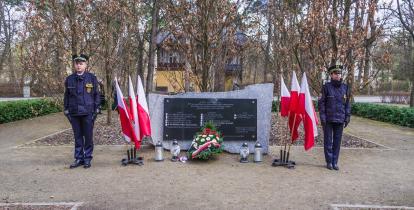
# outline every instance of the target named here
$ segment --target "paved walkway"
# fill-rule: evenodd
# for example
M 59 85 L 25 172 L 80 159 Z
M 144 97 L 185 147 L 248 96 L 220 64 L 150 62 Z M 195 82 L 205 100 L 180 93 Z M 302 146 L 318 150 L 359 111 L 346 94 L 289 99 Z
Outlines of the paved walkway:
M 22 120 L 4 124 L 0 124 L 0 149 L 4 150 L 14 146 L 20 145 L 27 142 L 58 132 L 64 129 L 70 128 L 70 125 L 62 113 L 56 113 L 45 116 L 43 116 L 26 120 Z
M 414 150 L 414 129 L 406 127 L 397 126 L 387 123 L 380 122 L 358 117 L 351 117 L 351 122 L 349 126 L 345 131 L 345 132 L 374 142 L 385 146 L 390 148 L 402 150 Z
M 379 96 L 360 95 L 356 95 L 358 96 L 354 96 L 354 98 L 355 102 L 368 103 L 380 103 L 381 101 L 381 97 Z
M 340 160 L 340 172 L 324 169 L 323 148 L 315 148 L 305 153 L 301 147 L 293 147 L 292 156 L 299 166 L 293 170 L 269 167 L 273 155 L 267 155 L 263 164 L 238 164 L 238 155 L 222 154 L 215 160 L 205 162 L 173 163 L 167 160 L 163 162 L 154 162 L 152 149 L 144 149 L 141 154 L 145 160 L 145 165 L 141 167 L 135 166 L 121 167 L 120 162 L 125 146 L 96 146 L 92 168 L 87 170 L 82 168 L 71 170 L 67 167 L 72 160 L 72 147 L 66 146 L 27 148 L 15 147 L 24 143 L 69 127 L 62 113 L 0 125 L 0 202 L 84 202 L 82 209 L 188 209 L 192 208 L 207 209 L 331 209 L 331 204 L 353 204 L 399 206 L 414 206 L 414 130 L 354 117 L 346 131 L 394 149 L 342 149 Z M 271 154 L 277 154 L 279 148 L 271 146 Z M 163 153 L 169 158 L 169 153 Z
M 21 97 L 15 97 L 11 98 L 5 97 L 0 97 L 0 102 L 5 101 L 11 101 L 24 100 L 39 99 L 43 98 L 41 97 L 31 97 L 27 98 Z

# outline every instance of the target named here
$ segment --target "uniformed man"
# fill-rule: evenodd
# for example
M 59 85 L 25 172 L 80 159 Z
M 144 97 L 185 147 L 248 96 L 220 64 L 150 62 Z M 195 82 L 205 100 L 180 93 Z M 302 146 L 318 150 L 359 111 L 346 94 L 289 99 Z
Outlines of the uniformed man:
M 326 163 L 329 170 L 339 170 L 338 163 L 343 128 L 347 126 L 350 121 L 351 107 L 349 101 L 349 93 L 348 86 L 342 82 L 341 76 L 343 68 L 341 65 L 335 65 L 328 68 L 328 70 L 330 77 L 330 82 L 327 82 L 322 88 L 322 96 L 319 100 L 319 104 L 318 105 L 320 114 L 320 118 L 324 133 L 324 151 Z
M 98 82 L 96 76 L 86 71 L 87 66 L 88 56 L 83 54 L 72 56 L 76 72 L 68 76 L 65 82 L 64 105 L 64 113 L 70 122 L 74 133 L 75 143 L 75 148 L 74 155 L 75 161 L 70 166 L 71 169 L 83 165 L 85 169 L 91 167 L 91 163 L 93 150 L 93 132 L 94 122 L 99 112 L 100 98 L 98 87 Z

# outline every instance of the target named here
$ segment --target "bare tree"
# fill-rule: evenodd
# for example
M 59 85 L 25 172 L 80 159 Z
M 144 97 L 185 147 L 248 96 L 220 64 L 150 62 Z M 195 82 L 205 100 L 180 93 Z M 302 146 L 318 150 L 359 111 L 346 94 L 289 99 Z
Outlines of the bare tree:
M 234 52 L 233 47 L 236 28 L 234 22 L 237 12 L 237 2 L 212 0 L 198 0 L 194 1 L 176 0 L 169 0 L 166 6 L 167 19 L 169 23 L 166 28 L 178 38 L 183 37 L 185 41 L 179 43 L 183 52 L 187 52 L 186 56 L 186 60 L 190 64 L 185 68 L 191 67 L 191 74 L 198 76 L 194 77 L 201 79 L 194 81 L 201 91 L 212 91 L 214 88 L 214 82 L 221 82 L 213 79 L 224 79 L 224 76 L 215 77 L 214 75 L 219 74 L 223 75 L 224 71 L 223 63 L 218 60 L 225 61 Z M 219 63 L 223 64 L 217 66 Z
M 146 94 L 147 96 L 150 91 L 153 91 L 153 86 L 154 70 L 154 66 L 156 50 L 156 38 L 158 30 L 159 7 L 159 0 L 153 0 L 152 14 L 151 23 L 151 36 L 149 44 L 149 48 L 148 55 L 149 53 L 148 64 L 147 80 L 146 87 Z
M 5 66 L 7 67 L 8 73 L 9 82 L 12 84 L 16 84 L 16 82 L 20 82 L 17 79 L 17 75 L 14 56 L 13 54 L 13 50 L 15 42 L 14 38 L 17 33 L 17 27 L 18 21 L 15 17 L 16 13 L 15 9 L 16 10 L 21 3 L 20 1 L 0 1 L 0 74 L 2 74 Z
M 400 3 L 400 0 L 397 0 L 397 12 L 398 18 L 401 24 L 406 31 L 410 34 L 411 38 L 411 40 L 414 40 L 414 1 L 410 0 L 402 0 Z M 407 73 L 410 78 L 411 84 L 410 105 L 410 107 L 414 107 L 414 70 L 411 68 L 411 71 Z M 409 57 L 411 57 L 411 66 L 414 64 L 414 48 L 413 41 L 411 41 L 410 44 L 408 52 Z

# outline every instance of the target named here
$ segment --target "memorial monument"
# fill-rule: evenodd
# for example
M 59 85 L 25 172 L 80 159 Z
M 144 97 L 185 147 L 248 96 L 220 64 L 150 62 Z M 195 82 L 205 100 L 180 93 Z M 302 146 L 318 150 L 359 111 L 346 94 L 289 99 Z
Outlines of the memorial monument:
M 222 92 L 212 92 L 194 93 L 192 92 L 174 95 L 149 94 L 149 107 L 152 129 L 152 136 L 153 144 L 160 141 L 165 149 L 170 149 L 173 141 L 177 140 L 182 149 L 187 150 L 190 146 L 194 136 L 206 122 L 213 122 L 223 135 L 224 143 L 224 150 L 233 153 L 239 153 L 240 146 L 246 142 L 250 151 L 254 151 L 254 145 L 258 142 L 262 145 L 264 154 L 268 153 L 268 146 L 271 122 L 271 110 L 273 95 L 273 84 L 270 83 L 266 84 L 257 84 L 248 86 L 241 90 Z

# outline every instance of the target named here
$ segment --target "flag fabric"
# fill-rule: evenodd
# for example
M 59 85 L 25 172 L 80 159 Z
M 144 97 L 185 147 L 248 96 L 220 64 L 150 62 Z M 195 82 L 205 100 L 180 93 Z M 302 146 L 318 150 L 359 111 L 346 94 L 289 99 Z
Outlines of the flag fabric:
M 289 113 L 289 117 L 288 121 L 289 127 L 291 134 L 291 142 L 295 141 L 298 137 L 298 128 L 302 120 L 301 116 L 299 112 L 299 94 L 300 88 L 295 71 L 293 71 L 290 94 Z
M 119 114 L 121 125 L 122 132 L 125 140 L 128 142 L 132 141 L 134 142 L 137 147 L 138 141 L 134 132 L 132 124 L 131 119 L 129 116 L 128 110 L 121 90 L 118 84 L 118 82 L 116 78 L 115 79 L 117 98 L 117 106 Z
M 137 88 L 138 114 L 140 129 L 140 134 L 141 138 L 145 137 L 146 136 L 151 136 L 151 125 L 149 111 L 146 99 L 145 93 L 140 76 L 138 74 Z
M 137 102 L 135 95 L 135 94 L 132 81 L 130 77 L 129 78 L 129 86 L 128 86 L 130 113 L 131 119 L 133 123 L 133 129 L 136 136 L 139 142 L 141 141 L 139 127 L 138 113 Z
M 286 86 L 282 75 L 281 78 L 281 89 L 280 87 L 281 92 L 280 97 L 281 95 L 280 104 L 280 108 L 281 116 L 283 117 L 287 117 L 289 113 L 289 112 L 290 94 Z
M 306 74 L 304 73 L 302 77 L 300 94 L 299 95 L 300 112 L 302 116 L 303 120 L 304 127 L 305 133 L 304 144 L 305 150 L 308 150 L 314 146 L 314 142 L 315 136 L 316 138 L 318 134 L 317 127 L 317 119 L 315 110 L 312 101 L 307 80 Z

